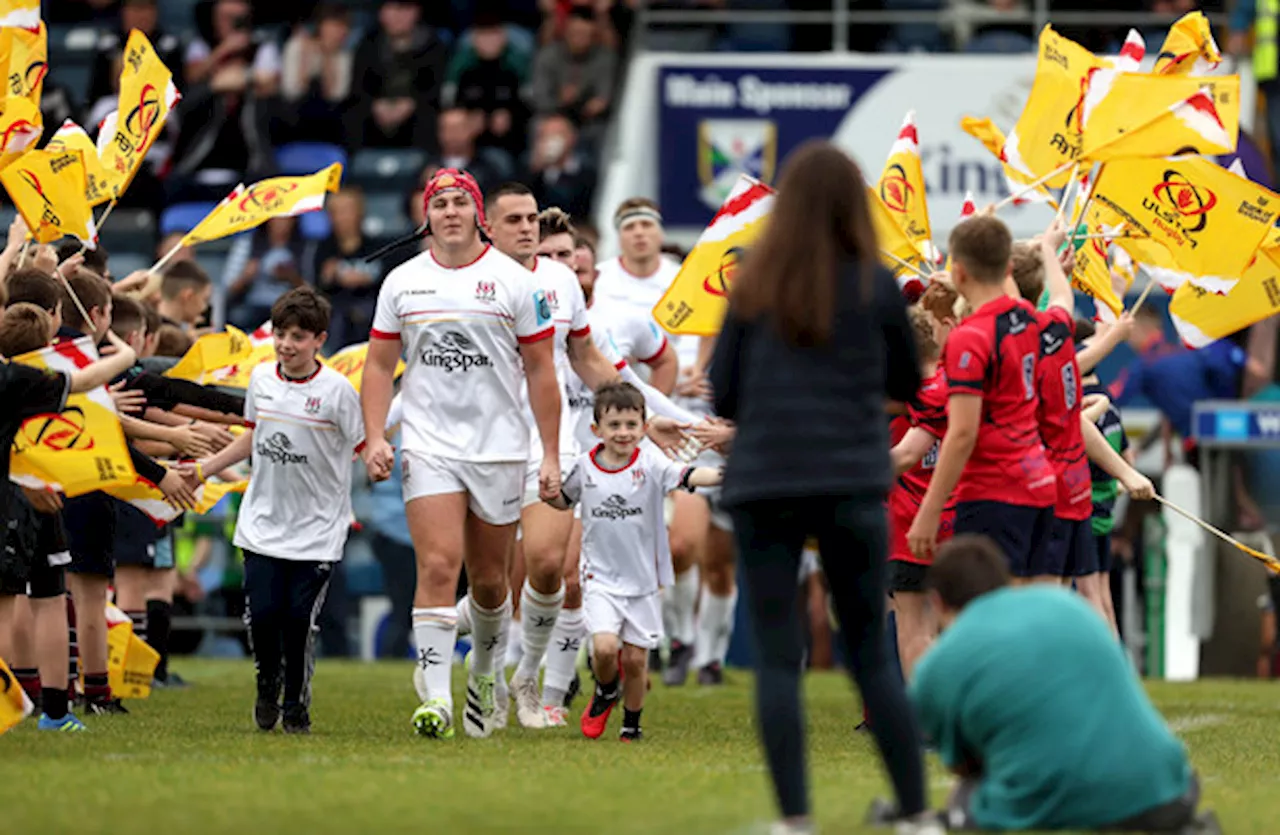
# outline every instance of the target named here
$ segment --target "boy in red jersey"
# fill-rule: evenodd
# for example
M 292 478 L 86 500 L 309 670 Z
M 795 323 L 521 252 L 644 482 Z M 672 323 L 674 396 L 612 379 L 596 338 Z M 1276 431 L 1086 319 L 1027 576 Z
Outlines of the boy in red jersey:
M 950 332 L 943 350 L 942 364 L 947 382 L 948 424 L 931 482 L 908 534 L 908 546 L 918 559 L 930 558 L 936 546 L 943 510 L 955 491 L 956 510 L 954 533 L 986 534 L 1002 547 L 1014 576 L 1028 578 L 1043 574 L 1042 564 L 1052 525 L 1052 512 L 1056 491 L 1055 474 L 1046 457 L 1037 422 L 1037 365 L 1040 352 L 1040 328 L 1032 305 L 1008 295 L 1005 284 L 1009 276 L 1012 239 L 1008 228 L 995 217 L 983 215 L 965 220 L 951 232 L 952 282 L 973 312 Z
M 950 325 L 938 321 L 919 304 L 908 310 L 921 363 L 922 384 L 914 402 L 909 404 L 907 414 L 895 417 L 890 424 L 891 453 L 896 479 L 888 495 L 890 541 L 889 556 L 889 591 L 893 598 L 899 655 L 904 677 L 910 679 L 916 662 L 928 649 L 938 628 L 926 599 L 925 581 L 930 559 L 916 557 L 908 547 L 907 532 L 925 494 L 937 459 L 939 445 L 946 430 L 947 384 L 939 366 L 940 346 L 945 340 Z M 949 540 L 954 520 L 954 504 L 949 502 L 944 508 L 938 534 L 939 541 Z

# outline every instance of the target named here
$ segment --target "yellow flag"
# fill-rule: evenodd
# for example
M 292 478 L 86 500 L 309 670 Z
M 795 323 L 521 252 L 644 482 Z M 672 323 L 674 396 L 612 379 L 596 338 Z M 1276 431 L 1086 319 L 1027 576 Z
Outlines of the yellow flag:
M 653 310 L 654 319 L 671 334 L 716 335 L 720 330 L 734 274 L 742 254 L 755 240 L 764 226 L 774 201 L 774 191 L 759 181 L 742 175 L 685 260 L 677 276 Z
M 34 706 L 26 696 L 25 692 L 4 660 L 0 657 L 0 735 L 18 724 L 28 715 L 32 712 Z
M 132 30 L 123 54 L 117 111 L 104 121 L 101 130 L 108 140 L 104 141 L 101 156 L 113 197 L 118 198 L 130 184 L 147 153 L 160 134 L 169 115 L 181 97 L 173 81 L 171 72 L 161 61 L 146 36 L 140 30 Z
M 367 357 L 369 343 L 365 342 L 346 347 L 337 352 L 323 362 L 343 374 L 359 392 L 361 386 L 363 373 Z M 406 367 L 404 361 L 399 360 L 394 374 L 396 378 L 403 374 Z
M 1081 46 L 1058 34 L 1047 24 L 1039 39 L 1039 54 L 1032 89 L 1018 122 L 1006 138 L 1002 158 L 1015 172 L 1014 179 L 1026 185 L 1079 158 L 1082 144 L 1079 108 L 1090 72 L 1107 67 L 1106 63 Z M 1047 185 L 1056 188 L 1064 186 L 1070 178 L 1069 168 L 1048 181 Z
M 1240 78 L 1236 75 L 1209 78 L 1175 75 L 1161 76 L 1103 70 L 1094 74 L 1084 103 L 1082 156 L 1092 162 L 1104 162 L 1118 158 L 1167 156 L 1190 153 L 1213 155 L 1232 152 L 1236 148 L 1240 114 Z
M 91 206 L 86 198 L 86 179 L 83 153 L 78 150 L 57 151 L 40 150 L 29 152 L 0 172 L 0 181 L 25 221 L 35 240 L 44 243 L 56 241 L 65 236 L 73 236 L 90 248 L 96 248 L 97 235 Z
M 115 605 L 108 603 L 106 609 L 106 617 L 108 625 L 108 680 L 113 696 L 126 699 L 141 699 L 149 697 L 155 669 L 161 656 L 156 651 L 134 633 L 130 618 Z
M 204 384 L 214 381 L 214 372 L 237 364 L 250 356 L 253 349 L 248 337 L 236 328 L 228 325 L 225 332 L 202 335 L 176 364 L 164 372 L 164 376 Z
M 44 415 L 26 421 L 17 434 L 11 453 L 11 480 L 32 488 L 52 488 L 71 497 L 116 485 L 134 483 L 136 476 L 114 405 L 104 386 L 92 391 L 71 395 L 61 413 Z M 14 358 L 14 362 L 69 373 L 98 359 L 91 339 L 87 336 Z
M 0 104 L 0 169 L 5 168 L 34 146 L 43 133 L 43 119 L 39 108 L 25 97 L 6 97 Z
M 1246 268 L 1239 282 L 1225 296 L 1210 292 L 1190 282 L 1182 284 L 1173 295 L 1168 311 L 1183 342 L 1193 348 L 1203 347 L 1272 316 L 1280 311 L 1280 250 L 1263 249 L 1258 251 L 1256 260 Z
M 82 152 L 86 179 L 85 197 L 91 206 L 97 206 L 111 198 L 111 192 L 106 173 L 93 142 L 85 131 L 73 121 L 68 118 L 49 140 L 44 150 L 51 152 L 78 151 Z
M 269 178 L 247 187 L 239 186 L 193 229 L 185 237 L 181 243 L 188 246 L 229 236 L 258 226 L 273 217 L 298 215 L 323 208 L 326 193 L 336 191 L 341 183 L 342 165 L 335 163 L 311 175 Z
M 149 482 L 139 477 L 128 485 L 118 485 L 108 488 L 104 492 L 143 511 L 159 526 L 172 521 L 185 512 L 170 505 L 159 490 Z M 195 490 L 196 499 L 195 514 L 205 514 L 229 493 L 243 493 L 247 486 L 247 481 L 228 483 L 210 481 L 201 485 Z
M 1108 256 L 1110 244 L 1107 238 L 1091 237 L 1079 242 L 1075 250 L 1075 267 L 1070 277 L 1072 285 L 1079 291 L 1093 299 L 1100 310 L 1104 306 L 1116 317 L 1123 311 L 1122 297 L 1117 294 L 1113 285 Z M 1089 236 L 1102 235 L 1117 236 L 1122 233 L 1125 225 L 1123 220 L 1107 207 L 1091 201 L 1085 210 L 1082 225 Z
M 1197 76 L 1205 75 L 1213 71 L 1221 62 L 1222 56 L 1213 36 L 1209 22 L 1202 12 L 1197 11 L 1185 15 L 1172 25 L 1161 48 L 1153 72 L 1157 74 L 1187 74 Z
M 991 154 L 1001 161 L 1009 193 L 1015 193 L 1032 181 L 1010 166 L 1004 155 L 1005 135 L 990 118 L 963 117 L 961 121 L 961 129 L 979 141 Z M 1033 202 L 1046 202 L 1057 208 L 1057 201 L 1045 186 L 1038 186 L 1034 191 L 1013 201 L 1015 206 Z
M 912 242 L 923 249 L 933 246 L 927 207 L 925 185 L 920 156 L 918 135 L 914 119 L 914 111 L 910 111 L 906 116 L 877 185 L 877 191 L 880 200 Z
M 999 159 L 1006 140 L 1004 133 L 995 124 L 990 118 L 962 117 L 960 125 L 962 130 L 980 142 L 991 153 Z
M 1093 200 L 1111 209 L 1126 222 L 1128 233 L 1164 245 L 1178 269 L 1192 276 L 1219 276 L 1228 288 L 1249 264 L 1265 237 L 1270 236 L 1280 203 L 1280 196 L 1224 169 L 1200 155 L 1158 159 L 1132 159 L 1106 166 L 1094 187 Z
M 33 31 L 42 24 L 40 14 L 40 0 L 4 0 L 0 5 L 0 27 L 18 27 Z
M 932 272 L 932 265 L 917 245 L 906 234 L 898 224 L 895 218 L 879 199 L 874 190 L 868 187 L 867 194 L 878 244 L 880 260 L 889 269 L 896 273 L 905 272 L 916 276 L 916 272 L 905 268 L 903 262 L 918 267 L 926 274 Z
M 5 93 L 9 96 L 26 98 L 39 109 L 44 81 L 48 71 L 48 45 L 47 28 L 41 21 L 38 29 L 34 31 L 17 27 L 0 28 L 0 55 L 4 60 L 6 71 Z

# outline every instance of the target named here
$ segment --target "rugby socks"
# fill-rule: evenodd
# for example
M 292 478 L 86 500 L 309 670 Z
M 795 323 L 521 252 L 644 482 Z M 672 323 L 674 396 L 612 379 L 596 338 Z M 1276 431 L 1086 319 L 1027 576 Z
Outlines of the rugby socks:
M 629 710 L 624 708 L 624 717 L 620 735 L 624 738 L 639 738 L 641 733 L 640 723 L 642 710 Z
M 699 582 L 700 578 L 698 568 L 694 566 L 683 573 L 676 575 L 674 584 L 663 597 L 663 617 L 664 629 L 672 641 L 688 646 L 693 645 L 695 639 L 694 612 L 700 586 Z
M 130 618 L 133 634 L 143 641 L 149 643 L 148 638 L 148 620 L 147 611 L 129 610 L 124 613 Z
M 696 630 L 694 667 L 700 669 L 713 663 L 719 663 L 722 667 L 725 662 L 732 633 L 737 595 L 736 587 L 728 597 L 711 593 L 705 586 L 701 592 Z
M 505 619 L 509 619 L 511 614 L 511 599 L 509 595 L 498 608 L 490 610 L 482 607 L 473 599 L 471 600 L 472 634 L 473 643 L 472 654 L 472 670 L 476 676 L 493 675 L 500 663 L 496 651 L 499 641 L 499 635 Z
M 501 680 L 498 687 L 505 685 L 505 666 L 501 666 L 505 661 L 510 641 L 512 629 L 512 619 L 508 616 L 503 618 L 498 633 L 498 641 L 494 649 L 495 663 L 504 674 L 497 677 Z M 513 599 L 509 590 L 503 605 L 509 613 Z
M 44 687 L 41 692 L 41 706 L 44 714 L 53 720 L 59 720 L 65 717 L 68 712 L 69 694 L 66 689 Z
M 69 656 L 68 673 L 68 691 L 75 693 L 79 677 L 79 669 L 78 664 L 79 658 L 75 611 L 71 597 L 68 593 L 66 600 L 68 619 Z
M 148 600 L 146 605 L 147 629 L 147 642 L 160 656 L 154 674 L 155 678 L 163 682 L 168 678 L 169 645 L 171 632 L 172 603 L 164 600 Z
M 523 656 L 523 640 L 509 641 L 504 646 L 504 656 L 502 662 L 505 668 L 518 667 Z M 513 611 L 506 621 L 508 630 L 522 630 L 522 618 Z
M 85 673 L 84 678 L 84 694 L 86 702 L 105 702 L 111 699 L 111 692 L 106 671 L 101 673 Z
M 563 707 L 576 671 L 576 665 L 582 640 L 586 635 L 585 619 L 582 609 L 562 609 L 557 619 L 546 654 L 546 666 L 543 681 L 543 705 Z
M 468 635 L 472 633 L 471 604 L 470 594 L 466 594 L 457 603 L 455 607 L 457 631 L 457 635 Z
M 14 667 L 12 670 L 13 676 L 31 701 L 39 708 L 42 690 L 40 677 L 38 668 L 22 668 Z
M 532 587 L 526 579 L 522 592 L 521 613 L 521 628 L 523 647 L 523 654 L 518 666 L 517 675 L 536 679 L 541 664 L 545 655 L 563 605 L 564 597 L 563 583 L 553 594 L 543 594 Z
M 457 633 L 457 609 L 453 606 L 446 607 L 416 608 L 412 609 L 412 628 L 417 654 L 417 662 L 426 691 L 426 700 L 441 699 L 452 708 L 451 669 Z

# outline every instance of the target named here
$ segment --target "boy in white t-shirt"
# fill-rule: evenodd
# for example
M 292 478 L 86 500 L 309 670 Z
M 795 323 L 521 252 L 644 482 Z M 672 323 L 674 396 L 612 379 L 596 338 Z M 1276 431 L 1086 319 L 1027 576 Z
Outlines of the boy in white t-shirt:
M 257 676 L 256 724 L 262 731 L 272 731 L 280 720 L 286 733 L 308 733 L 316 622 L 336 563 L 342 559 L 351 517 L 352 457 L 364 446 L 364 427 L 358 394 L 345 375 L 319 362 L 316 354 L 325 343 L 331 315 L 330 303 L 305 285 L 283 294 L 271 310 L 277 363 L 262 363 L 253 370 L 245 399 L 245 422 L 249 430 L 220 452 L 191 466 L 200 480 L 252 455 L 252 474 L 238 516 L 234 544 L 243 549 L 247 616 Z
M 662 547 L 666 534 L 662 507 L 666 494 L 678 488 L 689 490 L 721 483 L 721 471 L 710 468 L 688 468 L 669 460 L 651 447 L 639 447 L 646 430 L 644 394 L 629 383 L 603 385 L 595 394 L 593 432 L 603 442 L 579 458 L 561 488 L 561 496 L 547 502 L 563 510 L 580 502 L 582 521 L 581 572 L 587 630 L 592 639 L 592 668 L 597 682 L 594 697 L 581 719 L 583 735 L 593 739 L 602 736 L 615 703 L 623 697 L 625 714 L 620 739 L 625 742 L 641 739 L 640 718 L 646 691 L 646 663 L 648 652 L 657 646 L 662 632 L 660 589 L 674 579 L 668 550 Z

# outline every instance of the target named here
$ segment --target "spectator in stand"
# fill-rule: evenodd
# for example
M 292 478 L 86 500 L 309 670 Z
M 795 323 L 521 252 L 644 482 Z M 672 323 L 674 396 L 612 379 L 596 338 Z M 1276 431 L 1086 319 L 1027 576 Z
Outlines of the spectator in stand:
M 286 291 L 305 283 L 302 266 L 305 262 L 305 244 L 297 233 L 296 217 L 275 217 L 256 230 L 248 243 L 250 255 L 236 279 L 227 290 L 231 323 L 250 333 L 269 318 L 272 305 Z
M 356 52 L 353 82 L 356 102 L 348 135 L 351 144 L 359 146 L 432 148 L 435 137 L 435 118 L 448 59 L 446 45 L 432 29 L 421 22 L 421 8 L 411 0 L 383 0 L 378 13 L 379 29 L 368 36 Z
M 497 149 L 478 149 L 477 140 L 481 127 L 480 118 L 460 107 L 453 107 L 442 112 L 439 117 L 437 139 L 439 154 L 432 162 L 443 168 L 465 169 L 474 177 L 483 192 L 487 192 L 510 176 L 510 165 Z
M 47 3 L 44 12 L 45 20 L 51 24 L 60 24 L 94 22 L 104 22 L 112 19 L 120 0 L 65 0 L 61 2 Z
M 365 209 L 363 194 L 357 187 L 344 187 L 326 201 L 332 230 L 330 238 L 320 241 L 316 257 L 318 285 L 327 295 L 332 305 L 332 316 L 326 349 L 331 353 L 339 349 L 368 339 L 378 291 L 387 267 L 385 256 L 370 262 L 365 259 L 378 247 L 365 238 L 362 231 Z
M 534 69 L 534 104 L 540 116 L 563 111 L 576 121 L 585 140 L 592 144 L 602 133 L 606 116 L 611 104 L 617 59 L 614 49 L 598 41 L 593 9 L 589 6 L 575 6 L 569 10 L 561 40 L 548 44 L 538 55 Z
M 570 120 L 562 114 L 552 114 L 539 119 L 535 143 L 530 153 L 528 174 L 526 179 L 534 193 L 539 206 L 558 206 L 576 218 L 585 216 L 590 212 L 592 195 L 596 181 L 596 173 L 592 165 L 577 150 L 577 132 Z
M 270 112 L 269 101 L 278 91 L 281 67 L 280 51 L 271 40 L 253 35 L 250 4 L 244 0 L 216 0 L 204 30 L 206 35 L 193 41 L 187 51 L 185 71 L 188 86 L 179 109 L 181 124 L 173 156 L 174 162 L 169 182 L 170 200 L 220 200 L 236 182 L 257 180 L 274 172 L 274 159 L 268 127 Z
M 117 94 L 119 67 L 117 63 L 130 32 L 137 29 L 147 36 L 160 59 L 173 74 L 175 83 L 180 90 L 185 90 L 183 75 L 183 41 L 178 35 L 166 32 L 159 26 L 158 0 L 124 0 L 119 10 L 118 18 L 99 33 L 89 88 L 86 92 L 85 102 L 90 105 L 107 96 L 114 100 Z M 90 120 L 94 126 L 98 122 Z
M 348 44 L 351 28 L 348 10 L 343 4 L 327 2 L 316 6 L 312 26 L 303 25 L 296 28 L 284 47 L 281 93 L 286 106 L 280 109 L 282 127 L 292 135 L 341 145 L 345 143 L 343 118 L 351 90 L 354 54 Z
M 523 88 L 529 77 L 531 66 L 530 55 L 511 41 L 501 16 L 493 11 L 477 15 L 475 25 L 461 41 L 450 63 L 445 98 L 447 104 L 483 114 L 484 125 L 479 144 L 503 149 L 513 156 L 520 156 L 526 144 L 529 110 L 522 98 Z

